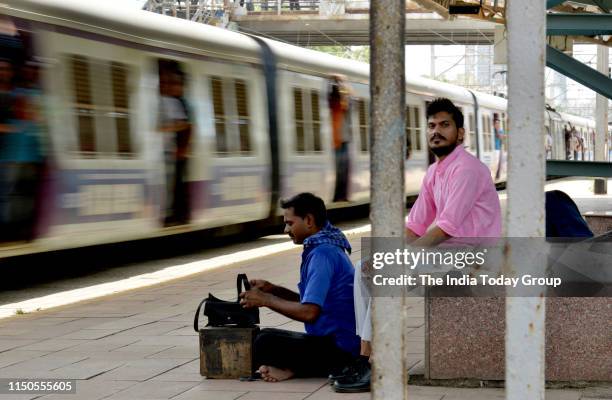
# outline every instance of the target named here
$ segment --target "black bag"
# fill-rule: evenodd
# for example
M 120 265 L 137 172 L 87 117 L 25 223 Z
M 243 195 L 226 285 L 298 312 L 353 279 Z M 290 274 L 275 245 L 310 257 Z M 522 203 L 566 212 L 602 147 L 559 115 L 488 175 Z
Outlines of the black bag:
M 239 303 L 239 296 L 242 291 L 243 284 L 245 291 L 250 290 L 251 286 L 247 278 L 246 274 L 238 274 L 237 279 L 237 291 L 238 297 L 236 302 L 221 300 L 209 293 L 208 297 L 201 302 L 197 309 L 194 320 L 194 329 L 197 333 L 199 330 L 198 324 L 200 309 L 204 303 L 204 313 L 208 318 L 208 324 L 205 326 L 221 327 L 225 326 L 250 327 L 257 325 L 260 321 L 258 308 L 253 308 L 245 309 Z

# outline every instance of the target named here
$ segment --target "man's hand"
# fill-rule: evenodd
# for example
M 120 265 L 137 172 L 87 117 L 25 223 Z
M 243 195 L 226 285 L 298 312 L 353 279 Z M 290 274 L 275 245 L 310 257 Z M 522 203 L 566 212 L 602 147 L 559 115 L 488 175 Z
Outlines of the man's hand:
M 240 304 L 245 308 L 261 307 L 265 306 L 269 306 L 270 302 L 271 295 L 255 287 L 250 290 L 240 293 Z
M 367 278 L 367 279 L 371 279 L 374 274 L 373 275 L 374 270 L 371 259 L 366 259 L 368 260 L 363 260 L 360 266 L 361 268 L 362 279 Z
M 415 247 L 421 246 L 426 247 L 432 247 L 437 245 L 447 240 L 452 237 L 436 225 L 419 238 L 411 243 L 410 244 Z
M 411 243 L 418 239 L 419 239 L 420 236 L 418 235 L 409 228 L 407 226 L 405 229 L 405 233 L 406 243 Z
M 275 286 L 269 282 L 265 280 L 258 279 L 254 279 L 249 281 L 251 285 L 252 289 L 258 289 L 266 293 L 270 293 Z

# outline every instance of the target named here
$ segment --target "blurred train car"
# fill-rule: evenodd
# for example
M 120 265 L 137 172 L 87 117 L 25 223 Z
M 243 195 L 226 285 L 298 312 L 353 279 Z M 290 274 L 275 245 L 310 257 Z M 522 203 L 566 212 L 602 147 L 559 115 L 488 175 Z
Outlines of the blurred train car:
M 127 11 L 112 1 L 91 3 L 80 0 L 4 0 L 0 5 L 2 57 L 23 76 L 27 63 L 35 61 L 40 69 L 38 134 L 45 151 L 36 174 L 37 190 L 23 195 L 36 197 L 30 209 L 30 236 L 16 244 L 6 209 L 13 200 L 5 177 L 2 182 L 4 244 L 0 244 L 0 257 L 19 254 L 137 239 L 269 219 L 280 214 L 278 199 L 308 190 L 322 197 L 330 207 L 347 207 L 369 202 L 369 152 L 370 148 L 369 65 L 269 40 L 139 10 Z M 406 135 L 409 155 L 406 160 L 406 195 L 416 194 L 432 157 L 427 148 L 425 106 L 435 97 L 448 97 L 461 107 L 466 117 L 466 148 L 490 166 L 494 180 L 504 181 L 504 146 L 495 145 L 494 122 L 497 118 L 505 129 L 507 100 L 429 79 L 406 77 Z M 163 226 L 169 186 L 164 158 L 164 133 L 160 131 L 160 88 L 162 65 L 171 65 L 181 73 L 183 95 L 189 110 L 191 141 L 188 163 L 189 222 L 173 227 Z M 351 118 L 349 201 L 333 202 L 335 176 L 330 113 L 327 101 L 328 82 L 332 74 L 344 74 L 354 91 Z M 571 128 L 586 138 L 588 151 L 583 154 L 592 154 L 592 121 L 549 111 L 546 124 L 553 142 L 551 158 L 567 158 L 566 131 Z M 0 162 L 10 164 L 11 157 Z

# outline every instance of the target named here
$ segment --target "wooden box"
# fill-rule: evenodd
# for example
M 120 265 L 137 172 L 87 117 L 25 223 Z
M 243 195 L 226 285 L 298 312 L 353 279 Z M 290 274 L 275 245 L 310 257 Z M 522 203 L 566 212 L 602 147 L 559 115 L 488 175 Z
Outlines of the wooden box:
M 200 374 L 208 378 L 229 379 L 234 379 L 244 376 L 248 376 L 252 374 L 253 370 L 253 344 L 256 336 L 259 331 L 258 327 L 245 328 L 227 327 L 207 327 L 199 331 L 200 355 Z

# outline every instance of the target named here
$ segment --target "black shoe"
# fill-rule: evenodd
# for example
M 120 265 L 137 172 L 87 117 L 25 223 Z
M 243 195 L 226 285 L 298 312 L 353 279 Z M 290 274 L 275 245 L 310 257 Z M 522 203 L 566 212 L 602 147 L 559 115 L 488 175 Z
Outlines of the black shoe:
M 340 393 L 353 393 L 368 392 L 370 391 L 371 375 L 371 367 L 366 357 L 360 357 L 360 358 L 354 369 L 353 374 L 337 379 L 333 385 L 333 391 Z
M 360 361 L 360 356 L 343 367 L 334 370 L 329 374 L 328 379 L 328 383 L 332 385 L 334 384 L 336 380 L 347 377 L 352 375 L 356 372 L 356 368 Z

